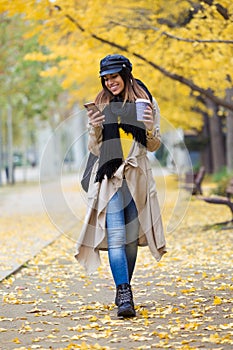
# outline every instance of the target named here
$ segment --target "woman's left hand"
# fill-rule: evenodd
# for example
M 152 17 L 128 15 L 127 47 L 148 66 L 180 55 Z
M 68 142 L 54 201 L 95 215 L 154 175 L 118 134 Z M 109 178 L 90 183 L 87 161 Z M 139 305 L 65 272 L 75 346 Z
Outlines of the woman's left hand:
M 143 122 L 146 127 L 146 129 L 151 131 L 152 130 L 154 126 L 154 122 L 153 111 L 151 107 L 149 106 L 145 109 L 143 117 L 143 120 L 144 118 Z

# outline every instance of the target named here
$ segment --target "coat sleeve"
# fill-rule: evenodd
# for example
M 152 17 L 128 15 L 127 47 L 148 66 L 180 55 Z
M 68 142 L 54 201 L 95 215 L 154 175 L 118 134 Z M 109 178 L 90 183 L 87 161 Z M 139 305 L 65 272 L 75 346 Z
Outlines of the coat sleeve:
M 160 148 L 161 143 L 160 126 L 160 110 L 157 102 L 153 96 L 152 104 L 153 102 L 154 118 L 154 128 L 152 132 L 153 133 L 147 132 L 147 150 L 151 152 L 153 152 Z
M 99 156 L 101 143 L 102 143 L 102 128 L 100 127 L 90 127 L 89 131 L 88 148 L 90 152 L 97 156 Z

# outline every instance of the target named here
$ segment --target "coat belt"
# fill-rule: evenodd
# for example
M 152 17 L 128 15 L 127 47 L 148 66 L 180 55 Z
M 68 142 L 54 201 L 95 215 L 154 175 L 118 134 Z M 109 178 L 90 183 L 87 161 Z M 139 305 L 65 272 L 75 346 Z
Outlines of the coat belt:
M 138 165 L 137 158 L 135 157 L 128 157 L 130 158 L 126 158 L 121 165 L 114 174 L 114 179 L 116 180 L 115 185 L 116 183 L 117 187 L 121 187 L 122 186 L 122 182 L 124 177 L 124 173 L 131 167 L 135 167 L 134 168 L 138 167 Z

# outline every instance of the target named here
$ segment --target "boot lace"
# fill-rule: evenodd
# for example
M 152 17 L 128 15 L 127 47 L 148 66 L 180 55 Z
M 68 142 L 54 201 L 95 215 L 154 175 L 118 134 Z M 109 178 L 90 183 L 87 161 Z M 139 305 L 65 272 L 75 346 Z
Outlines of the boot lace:
M 132 293 L 130 289 L 128 288 L 126 289 L 121 289 L 119 290 L 119 294 L 120 304 L 127 303 L 132 303 Z

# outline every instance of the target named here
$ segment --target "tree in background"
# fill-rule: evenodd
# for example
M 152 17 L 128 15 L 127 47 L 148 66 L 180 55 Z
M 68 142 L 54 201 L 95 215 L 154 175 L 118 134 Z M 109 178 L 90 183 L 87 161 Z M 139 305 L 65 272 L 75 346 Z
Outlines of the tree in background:
M 17 149 L 21 151 L 23 155 L 22 163 L 26 164 L 27 160 L 27 153 L 30 148 L 35 147 L 38 122 L 41 120 L 50 120 L 55 110 L 59 110 L 61 106 L 58 101 L 58 97 L 62 91 L 57 78 L 41 78 L 40 73 L 44 68 L 45 64 L 37 61 L 29 61 L 25 60 L 25 55 L 38 49 L 38 42 L 36 36 L 29 39 L 24 39 L 24 35 L 27 29 L 26 25 L 19 16 L 8 18 L 4 13 L 1 16 L 0 33 L 1 49 L 0 77 L 1 95 L 0 99 L 1 103 L 1 133 L 0 166 L 5 168 L 9 183 L 14 183 L 14 167 L 17 163 L 14 159 L 14 151 Z

